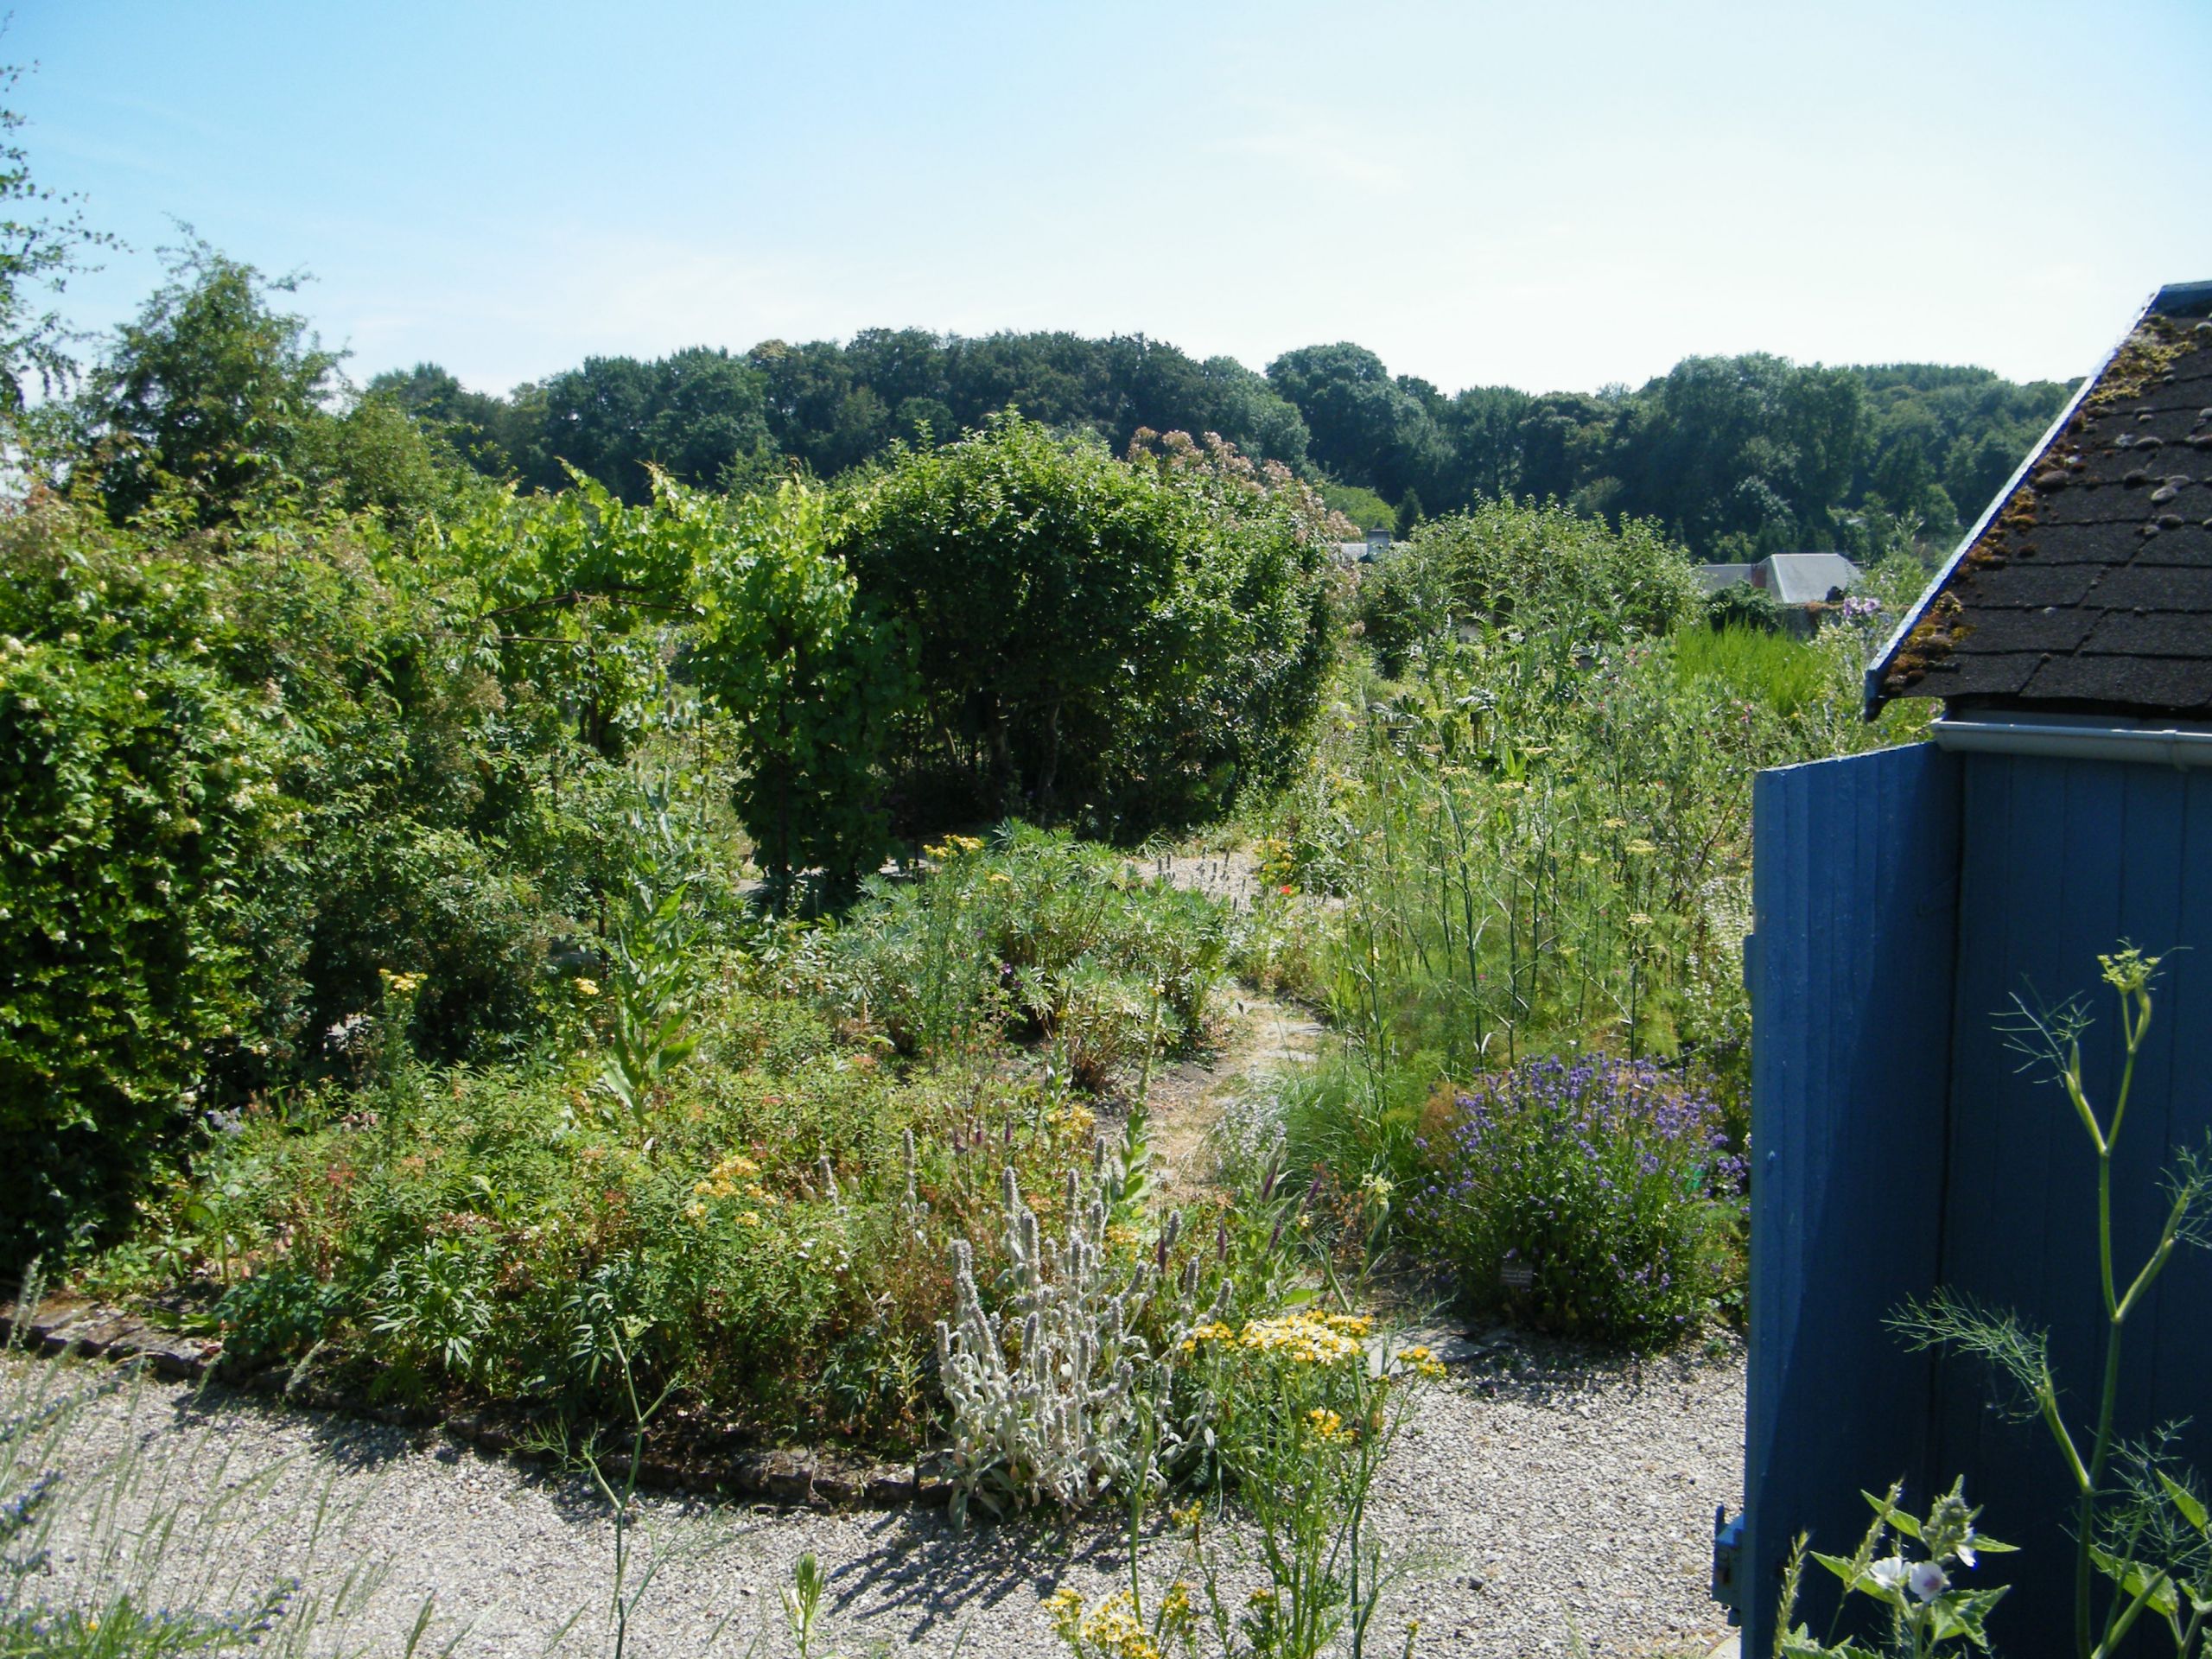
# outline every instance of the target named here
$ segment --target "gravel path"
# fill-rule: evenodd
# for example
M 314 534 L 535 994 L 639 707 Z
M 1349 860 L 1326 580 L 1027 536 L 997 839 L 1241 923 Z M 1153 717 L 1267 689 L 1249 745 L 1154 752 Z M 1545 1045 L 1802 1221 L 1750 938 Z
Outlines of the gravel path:
M 1737 1502 L 1742 1405 L 1740 1353 L 1579 1365 L 1570 1351 L 1497 1337 L 1457 1344 L 1451 1382 L 1429 1393 L 1383 1480 L 1381 1527 L 1420 1564 L 1387 1613 L 1391 1650 L 1408 1617 L 1421 1620 L 1421 1653 L 1493 1656 L 1569 1653 L 1569 1623 L 1595 1655 L 1704 1655 L 1725 1629 L 1705 1590 L 1713 1508 Z M 398 1653 L 426 1598 L 436 1599 L 424 1654 L 511 1655 L 607 1652 L 606 1595 L 613 1535 L 605 1510 L 578 1484 L 480 1457 L 436 1437 L 146 1380 L 83 1408 L 44 1455 L 88 1494 L 102 1468 L 129 1466 L 128 1515 L 177 1514 L 171 1569 L 213 1580 L 219 1605 L 296 1572 L 313 1587 L 372 1569 L 341 1635 L 357 1650 Z M 790 1652 L 777 1594 L 800 1552 L 814 1550 L 830 1576 L 830 1637 L 845 1654 L 885 1649 L 1005 1659 L 1058 1650 L 1039 1602 L 1065 1583 L 1096 1598 L 1125 1580 L 1121 1537 L 1110 1525 L 985 1529 L 958 1536 L 935 1511 L 818 1513 L 653 1498 L 631 1535 L 652 1574 L 631 1627 L 629 1652 L 641 1659 Z M 0 1360 L 0 1396 L 61 1374 L 60 1368 Z M 86 1533 L 74 1513 L 62 1529 L 57 1572 L 83 1571 Z M 1162 1583 L 1177 1570 L 1178 1546 L 1157 1539 L 1145 1548 L 1147 1570 Z

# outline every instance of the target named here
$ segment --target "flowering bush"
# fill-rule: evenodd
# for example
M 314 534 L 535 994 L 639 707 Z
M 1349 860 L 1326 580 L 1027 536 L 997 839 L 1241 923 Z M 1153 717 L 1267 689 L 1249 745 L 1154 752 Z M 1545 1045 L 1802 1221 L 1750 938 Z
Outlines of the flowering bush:
M 1415 1234 L 1455 1272 L 1462 1296 L 1475 1306 L 1505 1311 L 1541 1328 L 1637 1344 L 1662 1343 L 1688 1330 L 1719 1288 L 1719 1234 L 1742 1176 L 1741 1162 L 1727 1153 L 1718 1107 L 1709 1096 L 1653 1064 L 1602 1058 L 1538 1061 L 1487 1077 L 1432 1107 L 1429 1131 L 1417 1144 L 1431 1162 L 1431 1179 L 1410 1207 Z
M 1203 1649 L 1230 1659 L 1315 1659 L 1325 1652 L 1363 1652 L 1383 1597 L 1404 1567 L 1372 1529 L 1367 1497 L 1421 1386 L 1444 1376 L 1444 1368 L 1424 1346 L 1397 1348 L 1376 1334 L 1368 1318 L 1307 1306 L 1232 1325 L 1218 1318 L 1192 1326 L 1172 1347 L 1179 1386 L 1194 1385 L 1211 1403 L 1211 1435 L 1218 1450 L 1219 1493 L 1236 1503 L 1248 1525 L 1223 1526 L 1224 1509 L 1195 1500 L 1172 1515 L 1185 1546 L 1185 1572 L 1153 1599 L 1134 1569 L 1129 1589 L 1089 1610 L 1077 1592 L 1064 1587 L 1046 1600 L 1046 1610 L 1073 1659 L 1157 1659 L 1173 1648 L 1194 1656 Z M 1256 1567 L 1266 1582 L 1240 1598 L 1231 1586 Z

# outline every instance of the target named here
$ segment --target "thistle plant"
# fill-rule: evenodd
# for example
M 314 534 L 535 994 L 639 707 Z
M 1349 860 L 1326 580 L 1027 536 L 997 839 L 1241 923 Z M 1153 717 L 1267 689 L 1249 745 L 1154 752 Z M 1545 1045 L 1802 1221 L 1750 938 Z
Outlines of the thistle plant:
M 1876 1516 L 1854 1554 L 1846 1559 L 1812 1552 L 1811 1558 L 1841 1580 L 1847 1592 L 1872 1600 L 1887 1609 L 1889 1629 L 1885 1651 L 1901 1659 L 1932 1659 L 1951 1643 L 1987 1649 L 1985 1621 L 2008 1589 L 1968 1590 L 1954 1583 L 1953 1573 L 1974 1568 L 1980 1554 L 2008 1552 L 2015 1547 L 1978 1534 L 1974 1523 L 1980 1511 L 1965 1503 L 1962 1478 L 1918 1520 L 1897 1506 L 1903 1484 L 1893 1484 L 1884 1497 L 1863 1492 Z M 1815 1641 L 1803 1624 L 1789 1628 L 1808 1541 L 1801 1535 L 1786 1569 L 1783 1599 L 1777 1629 L 1776 1659 L 1877 1659 L 1874 1651 L 1849 1640 L 1835 1644 L 1834 1622 L 1826 1640 Z
M 2074 1643 L 2079 1659 L 2101 1659 L 2113 1652 L 2147 1610 L 2166 1616 L 2180 1655 L 2196 1652 L 2212 1601 L 2212 1572 L 2206 1571 L 2204 1510 L 2193 1485 L 2166 1472 L 2153 1451 L 2136 1454 L 2137 1478 L 2117 1491 L 2108 1479 L 2116 1456 L 2130 1461 L 2115 1425 L 2126 1326 L 2182 1244 L 2212 1248 L 2212 1158 L 2184 1148 L 2170 1167 L 2165 1179 L 2166 1209 L 2157 1242 L 2131 1278 L 2115 1266 L 2112 1161 L 2126 1118 L 2136 1066 L 2153 1017 L 2152 986 L 2161 961 L 2123 942 L 2113 954 L 2099 957 L 2102 979 L 2119 1000 L 2124 1052 L 2120 1078 L 2108 1116 L 2090 1101 L 2084 1081 L 2080 1039 L 2093 1021 L 2078 998 L 2053 1009 L 2033 1007 L 2017 995 L 2005 1026 L 2014 1048 L 2061 1087 L 2095 1152 L 2099 1279 L 2105 1330 L 2104 1363 L 2094 1424 L 2069 1421 L 2050 1358 L 2048 1333 L 2007 1311 L 1989 1309 L 1947 1287 L 1902 1308 L 1891 1323 L 1914 1347 L 1944 1347 L 1981 1357 L 2014 1387 L 2019 1414 L 2045 1424 L 2076 1491 Z M 2113 1580 L 2099 1607 L 2098 1575 Z M 2177 1551 L 2160 1560 L 2156 1548 L 2163 1539 Z

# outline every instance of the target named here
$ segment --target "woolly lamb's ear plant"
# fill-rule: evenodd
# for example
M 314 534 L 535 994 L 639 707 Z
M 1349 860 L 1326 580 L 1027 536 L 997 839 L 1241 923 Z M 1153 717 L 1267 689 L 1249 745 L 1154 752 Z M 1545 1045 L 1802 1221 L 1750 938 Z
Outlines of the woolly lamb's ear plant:
M 1156 1413 L 1150 1352 L 1133 1327 L 1151 1294 L 1152 1267 L 1147 1259 L 1118 1270 L 1109 1254 L 1109 1207 L 1101 1197 L 1084 1194 L 1076 1173 L 1068 1174 L 1068 1231 L 1058 1241 L 1045 1236 L 1009 1166 L 1002 1177 L 1007 1268 L 1001 1279 L 1005 1342 L 984 1307 L 966 1240 L 953 1241 L 956 1321 L 937 1325 L 941 1378 L 952 1411 L 955 1519 L 963 1522 L 975 1502 L 995 1514 L 1046 1503 L 1075 1511 L 1109 1490 L 1151 1480 L 1150 1460 L 1137 1452 Z
M 2160 962 L 2123 941 L 2114 953 L 2099 957 L 2102 980 L 2119 997 L 2124 1050 L 2122 1074 L 2107 1117 L 2089 1100 L 2084 1083 L 2080 1038 L 2092 1021 L 2078 998 L 2053 1009 L 2032 1008 L 2018 996 L 2006 1026 L 2013 1047 L 2062 1087 L 2095 1153 L 2100 1283 L 2107 1335 L 2095 1421 L 2087 1433 L 2069 1421 L 2049 1358 L 2048 1335 L 2008 1311 L 1988 1309 L 1946 1287 L 1898 1311 L 1891 1322 L 1912 1347 L 1946 1347 L 1981 1357 L 2017 1388 L 2026 1416 L 2045 1423 L 2076 1490 L 2074 1641 L 2077 1659 L 2103 1659 L 2115 1650 L 2146 1610 L 2166 1615 L 2183 1659 L 2196 1650 L 2212 1599 L 2199 1599 L 2212 1590 L 2198 1545 L 2204 1541 L 2203 1509 L 2193 1486 L 2149 1464 L 2135 1484 L 2139 1502 L 2123 1503 L 2107 1481 L 2114 1454 L 2125 1452 L 2115 1427 L 2126 1326 L 2182 1243 L 2212 1248 L 2212 1157 L 2184 1148 L 2165 1175 L 2167 1211 L 2156 1245 L 2130 1280 L 2114 1266 L 2111 1161 L 2126 1116 L 2136 1066 L 2153 1014 L 2152 988 Z M 2095 1581 L 2100 1573 L 2114 1584 L 2099 1616 Z M 2162 1538 L 2177 1547 L 2181 1555 L 2161 1560 L 2153 1552 Z M 2165 1505 L 2188 1526 L 2184 1534 L 2163 1522 Z

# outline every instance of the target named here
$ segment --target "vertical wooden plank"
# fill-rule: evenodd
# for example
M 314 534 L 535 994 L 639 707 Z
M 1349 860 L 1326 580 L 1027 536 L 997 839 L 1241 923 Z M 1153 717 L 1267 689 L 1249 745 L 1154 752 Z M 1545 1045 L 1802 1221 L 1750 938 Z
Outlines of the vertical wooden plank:
M 2013 992 L 2056 1001 L 2079 992 L 2098 1020 L 2082 1043 L 2088 1094 L 2108 1113 L 2120 1070 L 2115 1001 L 2099 982 L 2096 958 L 2124 935 L 2152 950 L 2178 944 L 2206 950 L 2208 822 L 2187 809 L 2205 781 L 2171 769 L 2116 763 L 1977 755 L 1967 766 L 1950 1159 L 1942 1273 L 1952 1288 L 2049 1329 L 2053 1362 L 2077 1425 L 2093 1414 L 2104 1337 L 2096 1259 L 2094 1155 L 2062 1092 L 2006 1048 L 1993 1016 Z M 2060 1652 L 2071 1611 L 2069 1483 L 2044 1428 L 2004 1417 L 1985 1370 L 1955 1360 L 1942 1369 L 1937 1479 L 1962 1471 L 1992 1532 L 2023 1544 L 2023 1554 L 1985 1565 L 1982 1578 L 2014 1584 L 2002 1621 L 2008 1651 Z M 2189 1061 L 2212 1033 L 2190 954 L 2174 957 L 2114 1166 L 2116 1254 L 2122 1263 L 2140 1262 L 2158 1227 L 2158 1172 L 2174 1141 L 2203 1134 L 2207 1088 Z M 2130 1333 L 2136 1360 L 2120 1402 L 2123 1432 L 2140 1436 L 2167 1418 L 2202 1415 L 2209 1399 L 2203 1330 L 2212 1319 L 2200 1262 L 2185 1262 Z M 2206 1446 L 2202 1427 L 2191 1432 L 2200 1464 Z
M 2171 932 L 2148 938 L 2158 944 L 2188 942 L 2195 948 L 2169 957 L 2160 1009 L 2168 1055 L 2164 1143 L 2168 1156 L 2190 1147 L 2202 1154 L 2212 1149 L 2212 1069 L 2206 1058 L 2212 1050 L 2212 770 L 2185 773 L 2177 791 L 2174 897 Z M 2188 1448 L 2200 1472 L 2212 1470 L 2212 1251 L 2183 1251 L 2168 1269 L 2148 1331 L 2152 1395 L 2147 1408 L 2149 1421 L 2158 1423 L 2192 1420 Z M 2159 895 L 2148 894 L 2139 913 L 2154 914 Z
M 1925 746 L 1770 772 L 1758 779 L 1755 796 L 1751 1285 L 1745 1523 L 1740 1575 L 1746 1652 L 1770 1645 L 1779 1569 L 1797 1532 L 1811 1529 L 1823 1546 L 1847 1549 L 1866 1522 L 1859 1489 L 1888 1480 L 1922 1455 L 1932 1365 L 1889 1340 L 1881 1322 L 1897 1300 L 1932 1283 L 1939 1255 L 1959 836 L 1958 762 Z

